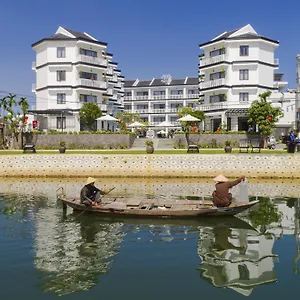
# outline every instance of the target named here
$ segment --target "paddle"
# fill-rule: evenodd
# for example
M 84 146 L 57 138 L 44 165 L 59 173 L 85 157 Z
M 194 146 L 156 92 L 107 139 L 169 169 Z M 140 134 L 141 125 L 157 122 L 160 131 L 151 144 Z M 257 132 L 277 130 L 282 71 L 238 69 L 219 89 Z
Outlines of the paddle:
M 99 199 L 99 203 L 102 199 L 102 198 L 116 188 L 114 187 L 111 189 L 101 197 Z M 75 217 L 77 218 L 89 209 L 87 208 L 90 208 L 90 206 L 87 206 L 80 214 Z

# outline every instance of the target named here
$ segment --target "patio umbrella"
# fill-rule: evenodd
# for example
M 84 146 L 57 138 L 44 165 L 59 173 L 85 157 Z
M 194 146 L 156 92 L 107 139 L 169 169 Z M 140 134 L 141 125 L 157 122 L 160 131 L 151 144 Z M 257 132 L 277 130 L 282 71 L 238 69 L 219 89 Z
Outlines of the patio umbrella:
M 188 115 L 185 116 L 178 119 L 178 121 L 200 121 L 200 119 L 194 117 L 188 114 Z
M 132 128 L 137 127 L 143 127 L 146 125 L 139 123 L 141 122 L 135 122 L 127 126 L 128 127 Z
M 96 120 L 103 121 L 118 121 L 118 119 L 117 119 L 112 116 L 108 115 L 103 115 L 105 116 L 102 116 L 96 119 Z
M 168 127 L 173 126 L 173 124 L 167 121 L 164 121 L 156 125 L 156 127 Z

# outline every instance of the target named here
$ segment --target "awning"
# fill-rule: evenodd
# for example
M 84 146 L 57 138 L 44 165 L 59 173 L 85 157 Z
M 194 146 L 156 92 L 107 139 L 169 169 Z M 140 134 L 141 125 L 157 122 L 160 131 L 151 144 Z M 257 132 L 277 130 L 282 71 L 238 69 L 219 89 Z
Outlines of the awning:
M 66 109 L 48 109 L 44 110 L 28 110 L 28 113 L 32 114 L 41 115 L 62 115 L 60 114 L 67 115 L 73 115 L 75 113 L 79 113 L 79 108 L 78 110 Z
M 246 108 L 236 108 L 232 109 L 228 109 L 225 114 L 228 115 L 238 115 L 242 114 L 244 115 L 248 115 L 248 109 Z

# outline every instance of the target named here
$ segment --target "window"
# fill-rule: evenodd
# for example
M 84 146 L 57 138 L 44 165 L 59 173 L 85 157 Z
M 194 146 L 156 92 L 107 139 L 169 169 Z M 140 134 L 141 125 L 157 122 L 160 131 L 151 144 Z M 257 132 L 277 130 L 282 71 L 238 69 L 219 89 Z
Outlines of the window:
M 244 46 L 240 46 L 240 56 L 249 56 L 249 46 L 248 46 L 242 45 Z
M 80 54 L 87 56 L 97 57 L 97 52 L 95 51 L 90 50 L 86 49 L 80 48 Z
M 132 106 L 130 105 L 124 105 L 124 110 L 131 110 L 132 108 Z
M 242 102 L 248 102 L 249 100 L 249 93 L 240 93 L 239 96 L 239 101 Z
M 213 103 L 217 103 L 226 101 L 225 96 L 225 94 L 221 94 L 217 95 L 213 95 L 209 97 L 210 101 L 208 102 Z
M 125 92 L 125 95 L 123 96 L 127 97 L 131 97 L 132 96 L 132 92 L 131 91 L 129 92 Z
M 241 69 L 239 72 L 239 79 L 242 80 L 248 80 L 249 78 L 249 70 L 247 69 Z
M 58 70 L 60 71 L 57 71 L 57 81 L 65 81 L 66 79 L 66 71 L 62 70 Z
M 80 94 L 80 102 L 89 103 L 97 103 L 97 96 L 92 95 L 88 95 Z
M 214 80 L 218 79 L 225 78 L 225 72 L 216 72 L 218 73 L 214 73 L 210 74 L 210 80 Z
M 65 58 L 66 57 L 65 54 L 65 47 L 57 47 L 57 58 Z
M 159 95 L 165 95 L 165 91 L 163 90 L 161 91 L 153 91 L 153 94 L 154 96 Z
M 95 73 L 84 72 L 80 71 L 79 76 L 80 78 L 93 80 L 97 80 L 97 74 Z
M 212 57 L 220 55 L 225 54 L 225 48 L 221 48 L 221 49 L 214 50 L 210 52 L 210 57 Z
M 65 129 L 66 127 L 66 117 L 57 117 L 57 129 Z
M 66 104 L 66 94 L 64 93 L 58 93 L 57 96 L 57 104 Z
M 183 90 L 171 90 L 171 95 L 183 95 Z
M 198 89 L 194 89 L 192 90 L 188 90 L 188 94 L 198 94 L 199 92 L 199 90 Z
M 139 91 L 141 92 L 137 92 L 136 95 L 137 96 L 148 96 L 148 91 Z

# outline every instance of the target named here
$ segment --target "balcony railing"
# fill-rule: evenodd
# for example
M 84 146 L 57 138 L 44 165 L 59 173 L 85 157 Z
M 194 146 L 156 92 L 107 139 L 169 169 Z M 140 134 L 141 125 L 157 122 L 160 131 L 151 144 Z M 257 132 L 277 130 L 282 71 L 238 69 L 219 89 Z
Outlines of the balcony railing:
M 35 92 L 36 90 L 36 84 L 32 84 L 32 92 Z
M 92 80 L 86 79 L 79 79 L 79 85 L 90 87 L 94 87 L 97 88 L 106 89 L 107 87 L 107 83 L 105 82 Z
M 224 54 L 216 56 L 212 57 L 206 58 L 200 60 L 200 67 L 201 67 L 213 64 L 222 62 L 227 61 L 228 61 L 228 55 Z
M 204 89 L 209 88 L 216 87 L 220 86 L 225 85 L 226 81 L 225 78 L 221 78 L 219 79 L 212 80 L 208 81 L 205 81 L 200 83 L 200 89 Z
M 274 60 L 274 65 L 278 65 L 277 66 L 279 65 L 279 60 L 280 59 L 276 58 Z
M 101 58 L 90 56 L 83 55 L 79 55 L 79 60 L 82 62 L 96 65 L 103 66 L 107 66 L 107 60 Z
M 36 61 L 32 62 L 32 70 L 35 70 L 36 68 Z
M 117 76 L 112 76 L 114 77 L 107 79 L 110 81 L 117 82 L 118 81 Z
M 200 94 L 188 94 L 184 95 L 170 95 L 169 96 L 163 95 L 153 95 L 147 96 L 149 95 L 142 96 L 138 96 L 134 95 L 132 99 L 132 96 L 126 96 L 125 95 L 124 100 L 156 100 L 179 99 L 198 99 L 200 96 Z
M 107 88 L 107 94 L 112 95 L 113 95 L 113 89 L 109 88 L 108 90 Z
M 224 102 L 213 103 L 205 104 L 201 104 L 197 105 L 195 109 L 198 110 L 207 111 L 211 111 L 224 109 L 235 108 L 249 108 L 250 106 L 250 105 L 249 101 L 228 102 L 226 101 Z

